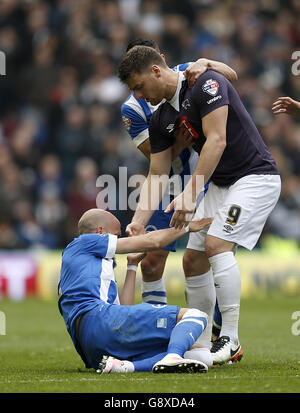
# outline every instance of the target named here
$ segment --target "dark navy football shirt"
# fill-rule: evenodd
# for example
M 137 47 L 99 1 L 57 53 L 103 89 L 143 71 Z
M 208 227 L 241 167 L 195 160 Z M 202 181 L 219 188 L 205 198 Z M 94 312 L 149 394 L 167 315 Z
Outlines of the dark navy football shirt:
M 186 80 L 182 80 L 181 88 L 178 97 L 179 102 L 178 111 L 169 102 L 165 102 L 153 113 L 149 127 L 149 136 L 151 147 L 151 153 L 157 153 L 165 150 L 173 145 L 175 139 L 173 135 L 174 131 L 182 119 L 191 127 L 195 136 L 193 147 L 199 154 L 206 140 L 202 127 L 202 118 L 221 106 L 228 105 L 228 115 L 226 131 L 226 147 L 218 164 L 210 179 L 218 186 L 229 186 L 244 176 L 252 174 L 270 174 L 275 175 L 279 174 L 276 164 L 238 94 L 230 82 L 222 75 L 209 69 L 200 76 L 193 87 L 189 88 Z

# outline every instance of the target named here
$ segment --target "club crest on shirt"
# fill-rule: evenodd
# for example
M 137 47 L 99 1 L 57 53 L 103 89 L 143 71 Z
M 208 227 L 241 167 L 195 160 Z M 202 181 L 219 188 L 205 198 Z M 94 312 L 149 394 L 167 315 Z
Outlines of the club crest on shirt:
M 122 118 L 123 124 L 127 131 L 129 131 L 131 126 L 131 119 L 125 116 L 122 116 Z
M 190 103 L 188 99 L 185 99 L 182 103 L 182 107 L 186 110 L 188 110 L 189 106 L 190 108 Z
M 202 86 L 202 90 L 212 96 L 214 96 L 217 94 L 219 87 L 219 85 L 217 81 L 212 79 L 208 79 Z

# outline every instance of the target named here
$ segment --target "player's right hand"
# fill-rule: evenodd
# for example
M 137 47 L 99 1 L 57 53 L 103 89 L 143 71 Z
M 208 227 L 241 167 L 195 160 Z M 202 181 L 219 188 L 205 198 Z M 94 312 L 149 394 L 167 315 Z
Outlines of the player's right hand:
M 199 77 L 202 74 L 208 69 L 208 59 L 204 58 L 200 58 L 195 62 L 188 66 L 188 68 L 184 71 L 184 75 L 188 82 L 188 85 L 191 89 L 196 82 Z
M 128 236 L 132 236 L 144 234 L 145 233 L 145 229 L 143 225 L 136 222 L 130 222 L 132 223 L 128 224 L 125 231 Z
M 298 102 L 289 97 L 280 97 L 273 103 L 272 108 L 272 110 L 273 114 L 277 115 L 282 113 L 291 115 L 300 116 L 300 102 Z
M 201 230 L 212 223 L 212 218 L 205 218 L 195 221 L 193 221 L 189 222 L 189 226 L 190 232 L 197 232 Z

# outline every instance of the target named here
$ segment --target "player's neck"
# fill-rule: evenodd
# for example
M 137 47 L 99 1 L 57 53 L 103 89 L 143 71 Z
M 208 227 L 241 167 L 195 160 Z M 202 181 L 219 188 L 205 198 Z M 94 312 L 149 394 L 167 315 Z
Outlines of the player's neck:
M 175 94 L 177 89 L 178 84 L 179 72 L 175 72 L 171 69 L 169 69 L 167 73 L 166 88 L 165 97 L 167 101 L 171 100 Z

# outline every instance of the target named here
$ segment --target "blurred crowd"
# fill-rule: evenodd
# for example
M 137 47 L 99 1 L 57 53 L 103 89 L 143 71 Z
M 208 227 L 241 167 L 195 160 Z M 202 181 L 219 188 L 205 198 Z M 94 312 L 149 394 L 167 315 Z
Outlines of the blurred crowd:
M 148 173 L 148 162 L 134 147 L 121 122 L 120 107 L 130 92 L 119 81 L 116 74 L 118 65 L 130 40 L 138 38 L 153 39 L 158 43 L 170 66 L 204 57 L 225 62 L 236 70 L 239 78 L 235 85 L 241 97 L 278 164 L 283 182 L 280 201 L 268 221 L 265 232 L 300 241 L 300 122 L 288 115 L 274 116 L 271 111 L 272 102 L 279 96 L 290 96 L 300 101 L 300 74 L 292 73 L 292 53 L 300 49 L 300 0 L 47 0 L 1 0 L 0 5 L 0 49 L 6 55 L 6 75 L 0 78 L 0 249 L 31 248 L 61 248 L 76 235 L 76 222 L 85 209 L 96 207 L 97 194 L 102 189 L 96 186 L 97 177 L 108 173 L 118 179 L 120 166 L 128 166 L 128 175 Z M 124 228 L 132 216 L 132 211 L 116 212 Z

